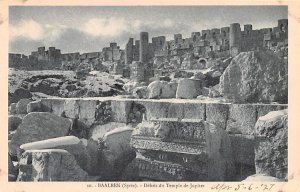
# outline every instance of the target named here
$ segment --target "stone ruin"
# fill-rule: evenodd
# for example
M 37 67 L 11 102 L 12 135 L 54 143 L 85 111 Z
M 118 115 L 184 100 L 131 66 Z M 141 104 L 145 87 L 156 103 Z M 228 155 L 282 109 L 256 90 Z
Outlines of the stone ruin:
M 149 41 L 149 36 L 147 32 L 140 32 L 140 40 L 136 40 L 134 45 L 134 38 L 130 38 L 125 48 L 125 66 L 129 66 L 132 71 L 131 76 L 132 80 L 148 82 L 151 77 L 160 74 L 153 72 L 161 67 L 176 70 L 182 69 L 187 70 L 202 69 L 206 67 L 207 59 L 212 58 L 234 57 L 241 52 L 256 51 L 256 50 L 269 49 L 279 52 L 280 47 L 287 47 L 288 41 L 288 19 L 278 20 L 278 26 L 272 28 L 266 28 L 257 30 L 253 30 L 250 24 L 244 25 L 244 30 L 242 31 L 239 23 L 234 23 L 229 26 L 231 27 L 224 27 L 220 29 L 215 28 L 210 30 L 202 30 L 202 32 L 192 32 L 189 38 L 183 39 L 181 34 L 174 34 L 174 40 L 166 41 L 165 36 L 153 37 L 151 44 Z M 286 50 L 281 53 L 281 56 L 287 56 L 287 52 Z M 153 68 L 149 67 L 149 63 L 153 64 Z
M 203 103 L 196 100 L 183 100 L 175 102 L 170 100 L 123 99 L 110 98 L 68 99 L 43 99 L 39 101 L 19 101 L 15 108 L 10 107 L 9 126 L 9 153 L 10 171 L 10 180 L 27 181 L 168 181 L 242 181 L 249 176 L 265 174 L 280 180 L 287 180 L 287 104 L 241 104 L 219 103 Z
M 149 33 L 140 32 L 140 40 L 129 39 L 124 51 L 115 43 L 111 43 L 109 47 L 103 48 L 102 52 L 61 54 L 59 61 L 65 61 L 64 69 L 73 70 L 72 65 L 84 70 L 99 69 L 117 75 L 122 75 L 132 79 L 122 87 L 129 94 L 121 97 L 55 98 L 40 99 L 33 101 L 31 92 L 19 90 L 14 95 L 9 108 L 9 180 L 20 181 L 240 181 L 263 177 L 269 181 L 287 181 L 287 142 L 288 116 L 287 112 L 288 94 L 287 44 L 288 24 L 286 19 L 278 20 L 278 26 L 271 29 L 252 30 L 252 25 L 245 25 L 243 31 L 238 23 L 219 29 L 204 30 L 192 33 L 190 38 L 183 39 L 181 34 L 174 34 L 174 40 L 166 41 L 165 36 L 153 37 L 149 43 Z M 43 49 L 39 49 L 43 56 L 42 60 L 50 60 L 49 53 Z M 22 62 L 27 60 L 26 56 L 17 56 Z M 26 98 L 20 97 L 26 93 Z
M 149 34 L 146 32 L 140 32 L 140 40 L 135 40 L 130 37 L 123 51 L 115 42 L 110 43 L 110 47 L 104 47 L 101 52 L 81 53 L 69 53 L 61 54 L 61 50 L 51 47 L 46 52 L 45 47 L 39 47 L 38 51 L 34 51 L 28 56 L 20 54 L 9 53 L 9 66 L 13 68 L 29 70 L 59 69 L 64 70 L 76 70 L 79 64 L 89 65 L 87 69 L 104 71 L 122 75 L 141 82 L 148 82 L 150 78 L 161 75 L 161 73 L 166 73 L 179 70 L 194 70 L 206 68 L 207 59 L 213 59 L 233 57 L 237 55 L 241 52 L 255 51 L 264 49 L 271 50 L 282 57 L 287 57 L 288 33 L 288 19 L 280 19 L 276 27 L 253 30 L 251 24 L 245 24 L 243 31 L 239 23 L 234 23 L 227 27 L 202 30 L 201 32 L 192 32 L 190 37 L 184 39 L 181 34 L 174 34 L 174 40 L 167 41 L 165 36 L 152 37 L 152 42 L 149 41 Z

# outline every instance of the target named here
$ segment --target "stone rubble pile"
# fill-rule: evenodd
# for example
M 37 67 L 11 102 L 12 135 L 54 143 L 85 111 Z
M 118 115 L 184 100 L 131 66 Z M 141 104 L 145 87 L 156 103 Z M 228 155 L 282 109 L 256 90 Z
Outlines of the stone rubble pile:
M 45 99 L 37 101 L 30 101 L 25 107 L 23 99 L 17 106 L 22 107 L 22 110 L 16 110 L 10 105 L 9 126 L 9 181 L 96 181 L 131 180 L 192 181 L 240 181 L 247 178 L 252 179 L 263 175 L 285 180 L 287 171 L 287 114 L 286 105 L 264 105 L 205 103 L 198 102 L 190 103 L 162 102 L 155 100 L 139 100 L 121 99 L 113 100 L 105 99 Z M 26 114 L 16 114 L 16 112 L 25 112 L 26 108 Z

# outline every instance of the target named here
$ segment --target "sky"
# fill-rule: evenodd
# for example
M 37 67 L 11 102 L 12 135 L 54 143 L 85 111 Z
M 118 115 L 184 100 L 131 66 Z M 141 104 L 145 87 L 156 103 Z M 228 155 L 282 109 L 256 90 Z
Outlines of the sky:
M 103 47 L 108 47 L 110 42 L 117 42 L 123 50 L 130 37 L 138 39 L 140 31 L 145 31 L 149 32 L 150 43 L 152 37 L 165 35 L 168 41 L 172 39 L 174 34 L 181 33 L 184 38 L 190 37 L 191 33 L 207 29 L 226 27 L 233 23 L 241 23 L 241 28 L 245 24 L 253 24 L 253 29 L 257 29 L 277 26 L 277 19 L 287 19 L 288 15 L 287 6 L 123 6 L 121 7 L 107 6 L 11 6 L 9 10 L 9 52 L 14 53 L 20 53 L 28 55 L 39 47 L 44 45 L 47 49 L 50 45 L 60 49 L 62 53 L 80 52 L 80 53 L 101 51 Z

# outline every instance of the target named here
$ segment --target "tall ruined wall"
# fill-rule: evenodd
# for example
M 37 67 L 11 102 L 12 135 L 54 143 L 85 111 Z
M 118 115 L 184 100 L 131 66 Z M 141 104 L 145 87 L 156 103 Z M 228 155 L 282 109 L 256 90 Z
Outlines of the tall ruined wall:
M 134 47 L 133 43 L 134 39 L 133 38 L 129 38 L 129 40 L 127 44 L 126 43 L 125 52 L 125 65 L 128 65 L 132 63 L 133 59 L 133 45 Z
M 229 37 L 230 53 L 233 56 L 237 55 L 240 52 L 241 48 L 240 44 L 241 40 L 241 31 L 240 24 L 238 23 L 234 23 L 230 25 Z
M 139 54 L 140 52 L 139 57 L 139 61 L 143 63 L 147 63 L 149 58 L 148 57 L 149 41 L 149 39 L 148 32 L 141 32 L 140 35 L 140 41 Z

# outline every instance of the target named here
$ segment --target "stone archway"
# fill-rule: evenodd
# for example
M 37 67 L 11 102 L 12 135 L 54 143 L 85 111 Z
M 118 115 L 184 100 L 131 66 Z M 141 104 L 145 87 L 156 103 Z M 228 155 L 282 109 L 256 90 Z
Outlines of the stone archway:
M 206 58 L 200 58 L 199 57 L 198 62 L 202 68 L 206 68 L 207 60 Z

